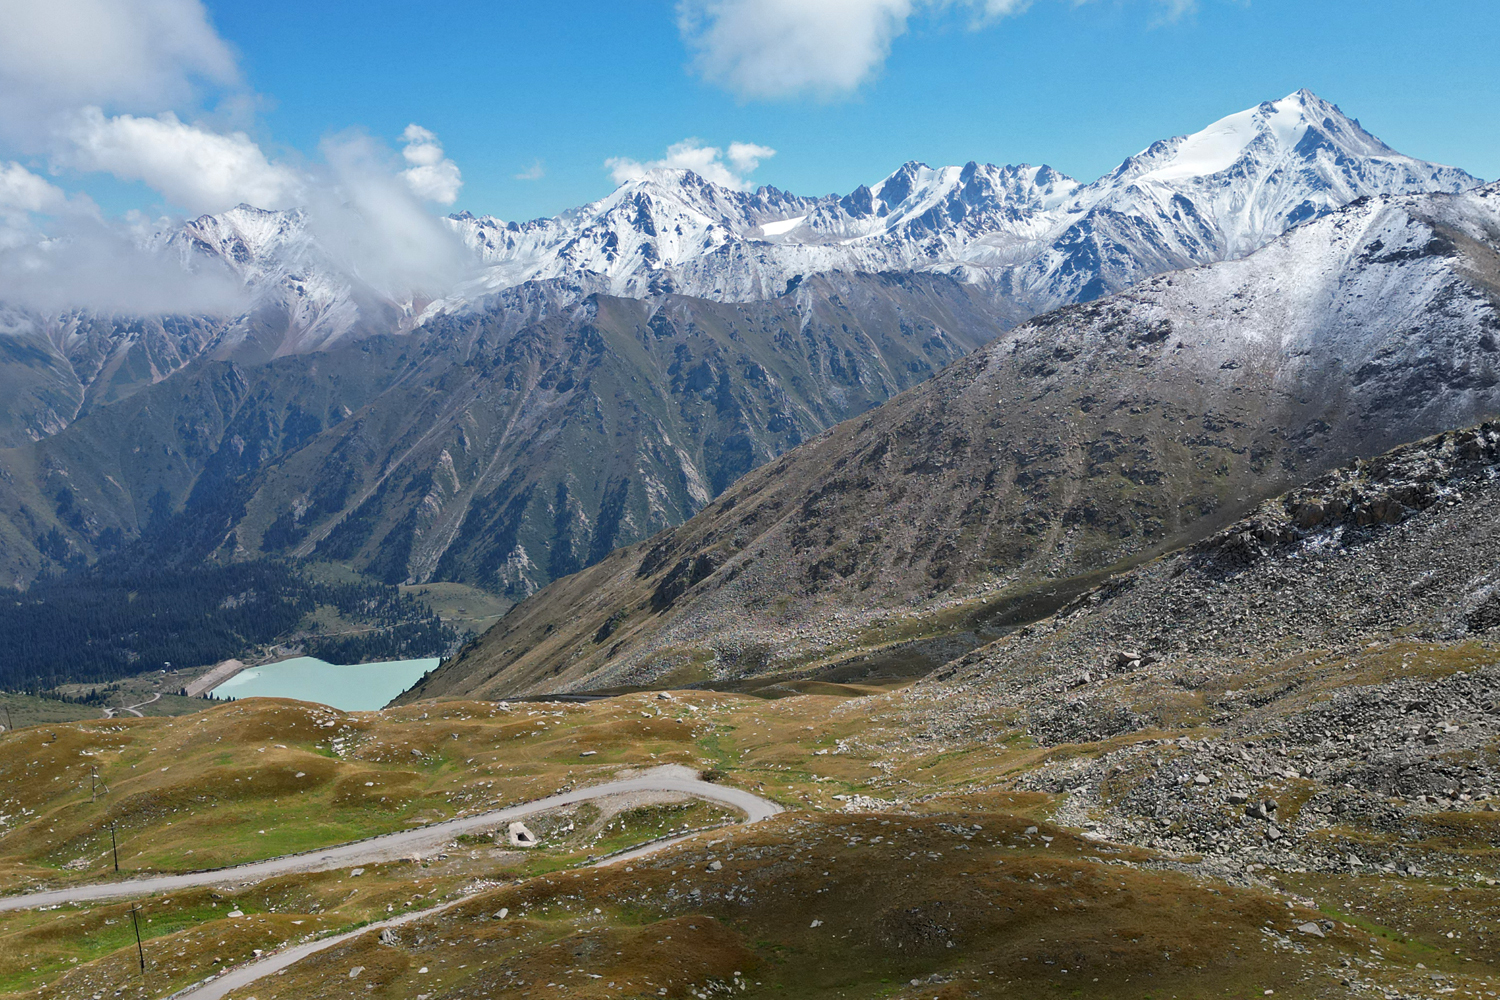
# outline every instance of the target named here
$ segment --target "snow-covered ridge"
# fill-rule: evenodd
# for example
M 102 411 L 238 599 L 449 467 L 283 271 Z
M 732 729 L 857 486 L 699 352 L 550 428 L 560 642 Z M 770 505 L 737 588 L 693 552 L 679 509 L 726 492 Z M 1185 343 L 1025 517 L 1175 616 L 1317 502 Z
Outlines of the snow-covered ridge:
M 879 182 L 840 197 L 803 198 L 768 187 L 749 194 L 721 189 L 686 170 L 657 170 L 624 185 L 602 200 L 554 218 L 516 224 L 462 214 L 449 220 L 466 242 L 490 267 L 467 297 L 533 278 L 592 272 L 617 294 L 642 297 L 666 290 L 739 301 L 777 294 L 798 274 L 828 270 L 940 270 L 992 285 L 1024 314 L 1118 290 L 1147 275 L 1251 253 L 1293 226 L 1328 213 L 1362 196 L 1466 190 L 1481 182 L 1461 170 L 1412 159 L 1389 148 L 1331 104 L 1304 90 L 1217 121 L 1200 132 L 1155 143 L 1087 186 L 1046 166 L 965 165 L 934 168 L 912 161 Z
M 1298 224 L 1321 217 L 1363 196 L 1464 191 L 1481 183 L 1463 171 L 1412 159 L 1389 148 L 1333 106 L 1305 90 L 1222 119 L 1199 132 L 1155 143 L 1092 184 L 1084 184 L 1047 166 L 930 166 L 910 161 L 880 181 L 842 196 L 803 197 L 767 186 L 750 193 L 719 187 L 690 171 L 658 169 L 622 185 L 600 200 L 548 219 L 513 222 L 461 213 L 444 220 L 471 255 L 447 287 L 430 289 L 430 297 L 397 301 L 375 290 L 320 244 L 301 211 L 269 212 L 247 206 L 197 219 L 156 237 L 157 249 L 223 262 L 256 293 L 258 309 L 227 324 L 211 351 L 277 354 L 323 349 L 356 336 L 409 328 L 434 314 L 468 308 L 529 281 L 550 279 L 632 298 L 673 292 L 734 302 L 781 296 L 801 274 L 835 271 L 942 271 L 990 290 L 999 315 L 1016 322 L 1062 304 L 1096 298 L 1158 273 L 1248 255 Z

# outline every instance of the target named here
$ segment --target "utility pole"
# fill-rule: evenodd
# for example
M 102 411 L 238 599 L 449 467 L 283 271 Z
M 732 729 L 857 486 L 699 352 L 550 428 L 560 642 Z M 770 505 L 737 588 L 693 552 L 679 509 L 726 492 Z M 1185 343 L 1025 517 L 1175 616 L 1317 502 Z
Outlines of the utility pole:
M 91 802 L 95 802 L 97 798 L 97 766 L 91 766 Z
M 110 827 L 115 872 L 119 873 L 119 864 L 117 842 L 115 828 L 115 823 L 112 819 Z
M 134 904 L 131 910 L 132 920 L 138 947 L 138 954 L 141 973 L 144 980 L 146 973 L 146 964 L 144 958 L 143 947 L 139 929 L 138 916 L 138 907 Z

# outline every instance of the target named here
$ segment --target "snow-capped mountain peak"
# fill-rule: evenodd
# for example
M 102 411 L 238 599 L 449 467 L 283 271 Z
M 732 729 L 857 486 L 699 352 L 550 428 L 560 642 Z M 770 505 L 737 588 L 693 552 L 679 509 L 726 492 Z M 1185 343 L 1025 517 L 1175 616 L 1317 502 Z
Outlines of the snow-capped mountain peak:
M 1287 96 L 1229 116 L 1196 133 L 1160 141 L 1122 163 L 1118 169 L 1082 191 L 1070 208 L 1081 216 L 1098 209 L 1147 217 L 1180 211 L 1182 198 L 1196 210 L 1188 228 L 1202 220 L 1201 246 L 1185 245 L 1184 263 L 1239 256 L 1252 252 L 1294 225 L 1325 214 L 1361 196 L 1429 191 L 1460 191 L 1479 182 L 1459 169 L 1419 161 L 1396 152 L 1331 103 L 1304 89 Z
M 1230 170 L 1256 144 L 1281 153 L 1295 150 L 1314 123 L 1313 114 L 1341 138 L 1354 138 L 1357 145 L 1365 146 L 1364 155 L 1378 155 L 1391 153 L 1383 144 L 1359 130 L 1334 107 L 1304 90 L 1278 101 L 1269 102 L 1224 118 L 1196 133 L 1157 143 L 1138 156 L 1127 160 L 1120 173 L 1139 182 L 1168 183 L 1211 176 Z
M 450 311 L 529 280 L 552 279 L 626 296 L 651 297 L 674 291 L 711 299 L 740 301 L 784 295 L 801 275 L 832 271 L 939 270 L 991 289 L 998 312 L 1017 321 L 1061 304 L 1098 297 L 1155 273 L 1247 255 L 1302 222 L 1321 217 L 1362 196 L 1467 190 L 1480 182 L 1460 170 L 1412 159 L 1389 148 L 1332 104 L 1305 90 L 1221 119 L 1200 131 L 1155 143 L 1087 186 L 1048 166 L 979 164 L 932 167 L 914 160 L 844 196 L 802 197 L 768 186 L 749 193 L 717 185 L 688 169 L 647 170 L 598 200 L 551 218 L 512 223 L 462 212 L 445 220 L 480 264 L 482 274 L 419 313 Z M 321 251 L 299 212 L 275 213 L 244 207 L 189 222 L 169 242 L 225 261 L 252 285 L 278 287 L 293 300 L 299 320 L 317 326 L 316 336 L 289 339 L 294 349 L 336 341 L 370 303 L 356 304 L 350 289 L 359 285 Z M 384 305 L 403 315 L 411 304 Z
M 750 194 L 722 188 L 687 170 L 653 170 L 621 186 L 604 199 L 552 219 L 520 224 L 456 217 L 453 224 L 492 267 L 479 288 L 496 289 L 525 280 L 589 272 L 616 294 L 643 296 L 671 289 L 711 298 L 750 299 L 779 293 L 795 275 L 828 270 L 942 270 L 1003 289 L 1018 316 L 1107 293 L 1149 274 L 1248 254 L 1294 226 L 1367 195 L 1467 190 L 1479 181 L 1460 170 L 1415 160 L 1391 149 L 1326 100 L 1304 90 L 1224 118 L 1198 132 L 1157 142 L 1088 186 L 1046 166 L 978 164 L 932 167 L 915 160 L 843 197 L 803 198 L 767 187 Z

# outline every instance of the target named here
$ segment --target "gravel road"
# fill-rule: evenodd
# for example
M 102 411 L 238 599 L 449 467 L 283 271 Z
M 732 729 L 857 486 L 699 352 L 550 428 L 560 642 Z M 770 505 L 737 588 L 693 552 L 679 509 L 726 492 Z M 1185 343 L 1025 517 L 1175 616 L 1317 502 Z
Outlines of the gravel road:
M 318 871 L 394 860 L 437 850 L 463 834 L 495 829 L 501 824 L 566 805 L 614 795 L 644 792 L 679 792 L 727 805 L 746 813 L 746 822 L 756 822 L 783 811 L 777 804 L 749 792 L 703 781 L 689 768 L 673 765 L 657 768 L 640 776 L 576 789 L 531 802 L 320 850 L 229 868 L 48 890 L 0 898 L 0 912 L 72 903 L 142 896 L 200 886 L 255 882 L 288 873 Z
M 452 824 L 487 819 L 492 823 L 512 819 L 565 804 L 621 793 L 648 791 L 682 792 L 726 804 L 746 812 L 746 822 L 756 822 L 782 812 L 780 805 L 745 791 L 702 782 L 689 768 L 668 765 L 637 778 L 582 789 L 478 817 L 454 821 L 410 833 L 422 833 L 447 828 L 449 836 L 474 827 L 456 828 Z M 402 914 L 386 920 L 374 922 L 345 933 L 293 946 L 175 993 L 168 1000 L 221 1000 L 232 992 L 274 974 L 314 954 L 338 946 L 361 935 L 415 922 L 438 914 L 467 900 L 465 896 L 429 909 Z M 689 838 L 691 834 L 662 840 L 598 862 L 594 867 L 611 865 L 653 854 Z

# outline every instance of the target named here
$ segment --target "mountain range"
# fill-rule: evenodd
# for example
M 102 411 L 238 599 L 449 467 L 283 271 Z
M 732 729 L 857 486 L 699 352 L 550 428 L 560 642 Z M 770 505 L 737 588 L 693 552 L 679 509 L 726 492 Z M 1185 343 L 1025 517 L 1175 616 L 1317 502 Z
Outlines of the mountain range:
M 812 589 L 784 595 L 791 620 L 831 607 L 885 607 L 976 588 L 1021 593 L 1037 581 L 1087 573 L 1158 550 L 1342 459 L 1491 412 L 1488 338 L 1494 190 L 1464 172 L 1397 154 L 1333 106 L 1304 90 L 1146 149 L 1090 185 L 1043 166 L 904 167 L 843 197 L 730 190 L 683 170 L 653 170 L 600 201 L 553 218 L 518 224 L 460 214 L 445 221 L 460 249 L 448 287 L 431 296 L 389 294 L 355 269 L 306 214 L 242 207 L 158 234 L 150 248 L 194 268 L 225 267 L 243 283 L 250 305 L 234 315 L 123 316 L 2 309 L 0 571 L 15 586 L 147 540 L 146 558 L 187 563 L 272 557 L 340 563 L 388 582 L 456 580 L 521 599 L 607 556 L 705 512 L 687 534 L 669 534 L 641 581 L 705 587 L 772 522 L 782 554 L 764 564 Z M 764 630 L 755 615 L 730 623 L 717 653 L 698 648 L 701 622 L 639 637 L 630 658 L 570 666 L 567 683 L 628 682 L 663 672 L 648 650 L 680 644 L 698 666 L 758 658 Z M 947 471 L 938 503 L 900 493 L 894 468 Z M 800 505 L 803 535 L 745 498 L 751 490 Z M 875 495 L 890 524 L 875 541 L 848 536 Z M 828 473 L 884 434 L 883 456 L 854 478 Z M 635 597 L 621 596 L 586 632 L 613 634 Z M 983 461 L 1004 465 L 982 489 L 963 479 Z M 673 622 L 697 599 L 652 598 Z M 741 568 L 750 601 L 771 582 Z M 521 687 L 540 677 L 527 665 L 505 675 Z M 950 514 L 971 529 L 936 528 Z
M 522 603 L 475 647 L 425 680 L 409 697 L 466 693 L 503 694 L 712 681 L 830 669 L 848 651 L 920 657 L 913 638 L 940 636 L 946 652 L 1066 601 L 1112 572 L 1197 540 L 1264 500 L 1348 460 L 1500 414 L 1500 184 L 1469 192 L 1364 199 L 1292 231 L 1249 257 L 1157 277 L 1106 299 L 1054 311 L 1020 326 L 863 418 L 847 422 L 747 476 L 685 525 L 624 550 Z
M 1248 254 L 1301 222 L 1319 217 L 1363 195 L 1469 190 L 1480 182 L 1460 170 L 1414 160 L 1391 149 L 1334 106 L 1305 90 L 1219 120 L 1200 132 L 1155 143 L 1087 185 L 1048 167 L 967 164 L 936 169 L 911 161 L 878 183 L 845 195 L 806 199 L 767 187 L 750 194 L 728 191 L 684 170 L 656 170 L 617 189 L 607 198 L 556 218 L 520 224 L 464 215 L 453 219 L 459 231 L 490 267 L 478 287 L 498 288 L 532 278 L 595 274 L 605 277 L 612 293 L 640 297 L 670 289 L 706 299 L 747 300 L 776 296 L 797 275 L 834 270 L 918 270 L 957 274 L 992 291 L 1001 314 L 1012 321 L 1118 290 L 1152 274 Z
M 1316 94 L 1303 91 L 1223 119 L 1196 133 L 1157 142 L 1089 185 L 1046 167 L 967 164 L 933 169 L 912 161 L 880 181 L 842 196 L 802 197 L 766 187 L 747 194 L 679 169 L 653 169 L 600 200 L 551 218 L 519 223 L 461 213 L 445 220 L 458 242 L 435 298 L 385 292 L 299 210 L 271 212 L 247 206 L 190 221 L 150 239 L 150 251 L 180 258 L 188 268 L 223 267 L 248 289 L 248 309 L 232 315 L 181 317 L 102 316 L 80 311 L 45 316 L 13 308 L 0 310 L 7 357 L 0 359 L 0 385 L 9 388 L 0 441 L 13 444 L 45 437 L 98 405 L 158 380 L 199 357 L 252 362 L 330 348 L 371 335 L 403 333 L 436 317 L 490 308 L 494 294 L 530 281 L 556 279 L 588 292 L 649 299 L 668 293 L 731 303 L 775 298 L 804 275 L 833 272 L 929 271 L 953 275 L 986 293 L 996 320 L 1009 326 L 1060 305 L 1097 298 L 1153 274 L 1248 254 L 1288 229 L 1363 196 L 1471 189 L 1481 182 L 1463 171 L 1401 156 Z

